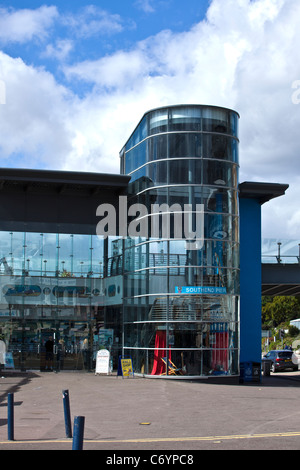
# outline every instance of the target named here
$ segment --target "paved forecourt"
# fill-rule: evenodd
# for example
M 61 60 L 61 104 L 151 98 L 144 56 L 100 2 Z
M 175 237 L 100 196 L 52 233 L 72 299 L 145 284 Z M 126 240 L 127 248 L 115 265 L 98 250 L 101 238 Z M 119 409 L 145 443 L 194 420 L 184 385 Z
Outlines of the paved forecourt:
M 69 372 L 51 373 L 32 372 L 22 373 L 2 371 L 0 378 L 0 450 L 72 450 L 72 438 L 66 438 L 65 420 L 63 402 L 63 390 L 69 391 L 72 428 L 76 416 L 84 416 L 84 437 L 83 450 L 105 450 L 104 457 L 114 455 L 112 451 L 149 451 L 148 458 L 166 450 L 174 454 L 178 453 L 188 456 L 188 451 L 204 450 L 269 449 L 300 449 L 300 411 L 299 400 L 300 372 L 286 372 L 262 378 L 261 383 L 238 384 L 238 380 L 221 383 L 205 380 L 191 381 L 132 377 L 124 378 L 113 375 L 96 375 L 92 373 Z M 8 441 L 7 408 L 7 393 L 14 393 L 14 440 Z

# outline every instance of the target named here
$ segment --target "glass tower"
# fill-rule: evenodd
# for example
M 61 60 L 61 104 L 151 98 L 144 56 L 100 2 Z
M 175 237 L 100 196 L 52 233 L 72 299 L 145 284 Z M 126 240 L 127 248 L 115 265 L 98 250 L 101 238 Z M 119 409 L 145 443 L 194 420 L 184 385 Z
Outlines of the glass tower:
M 195 105 L 165 107 L 149 111 L 143 117 L 120 153 L 121 173 L 131 175 L 128 191 L 128 224 L 136 217 L 135 226 L 140 223 L 141 232 L 123 239 L 123 354 L 132 358 L 134 368 L 137 373 L 152 376 L 203 376 L 224 374 L 229 375 L 238 375 L 239 349 L 239 225 L 238 202 L 238 114 L 234 111 L 220 107 Z M 132 212 L 133 204 L 142 204 L 146 211 Z M 192 234 L 196 234 L 196 238 L 189 240 Z

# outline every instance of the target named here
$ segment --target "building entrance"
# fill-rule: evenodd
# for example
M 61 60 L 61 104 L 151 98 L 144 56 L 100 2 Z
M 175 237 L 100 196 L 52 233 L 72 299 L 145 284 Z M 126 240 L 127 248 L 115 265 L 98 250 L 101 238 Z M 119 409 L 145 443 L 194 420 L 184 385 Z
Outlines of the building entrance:
M 57 360 L 60 360 L 57 356 L 57 339 L 56 330 L 49 328 L 41 329 L 38 333 L 39 338 L 38 349 L 39 362 L 41 371 L 50 371 L 54 370 L 58 368 Z
M 93 321 L 81 321 L 45 320 L 35 321 L 10 319 L 9 321 L 2 323 L 2 338 L 6 345 L 6 351 L 10 358 L 10 366 L 16 369 L 25 370 L 55 371 L 58 372 L 62 370 L 91 370 L 93 367 L 93 346 L 91 333 L 93 328 Z

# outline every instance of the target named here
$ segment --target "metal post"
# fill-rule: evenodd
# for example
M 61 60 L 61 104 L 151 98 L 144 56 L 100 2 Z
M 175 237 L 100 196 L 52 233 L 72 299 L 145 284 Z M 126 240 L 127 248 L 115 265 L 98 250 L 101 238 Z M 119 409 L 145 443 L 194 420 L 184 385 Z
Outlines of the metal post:
M 84 425 L 85 417 L 83 416 L 78 416 L 74 418 L 74 433 L 72 450 L 83 450 L 83 445 L 84 429 Z
M 278 242 L 277 245 L 278 245 L 278 249 L 277 262 L 280 263 L 281 263 L 282 259 L 281 261 L 280 254 L 280 250 L 281 242 Z
M 65 423 L 65 427 L 66 437 L 68 438 L 72 438 L 71 420 L 70 407 L 69 396 L 69 392 L 68 390 L 64 390 L 62 391 L 63 395 L 63 403 L 64 411 Z
M 14 440 L 14 397 L 13 393 L 8 393 L 8 440 Z

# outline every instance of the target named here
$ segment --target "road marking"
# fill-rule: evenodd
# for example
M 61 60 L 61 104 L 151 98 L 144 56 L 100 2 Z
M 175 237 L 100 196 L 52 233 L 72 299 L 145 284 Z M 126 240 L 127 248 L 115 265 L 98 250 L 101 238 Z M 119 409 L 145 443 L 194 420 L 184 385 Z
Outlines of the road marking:
M 300 436 L 300 431 L 295 432 L 268 433 L 256 434 L 231 435 L 225 436 L 210 436 L 188 437 L 153 438 L 125 439 L 84 439 L 84 443 L 104 443 L 142 443 L 165 442 L 177 442 L 200 441 L 216 441 L 240 439 L 272 438 L 277 437 L 295 437 Z M 70 443 L 73 439 L 65 439 L 61 440 L 57 439 L 51 439 L 47 440 L 24 440 L 4 441 L 0 441 L 0 445 L 3 444 L 7 444 L 22 443 L 26 444 L 35 443 Z

